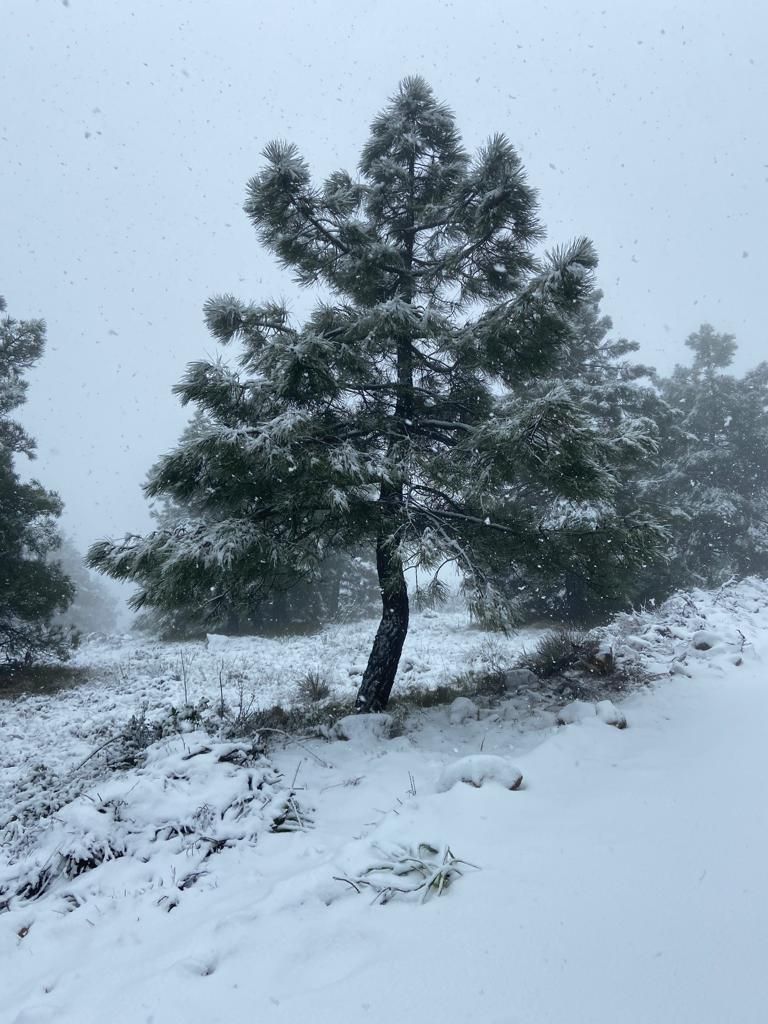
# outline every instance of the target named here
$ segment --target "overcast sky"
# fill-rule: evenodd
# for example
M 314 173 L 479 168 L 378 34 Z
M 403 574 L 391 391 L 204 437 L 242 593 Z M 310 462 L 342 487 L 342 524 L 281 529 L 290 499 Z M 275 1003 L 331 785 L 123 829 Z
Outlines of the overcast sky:
M 212 292 L 231 291 L 245 299 L 285 298 L 299 315 L 310 303 L 260 249 L 242 210 L 245 181 L 260 168 L 263 145 L 276 135 L 297 142 L 318 176 L 343 165 L 353 169 L 370 120 L 405 74 L 422 73 L 454 111 L 470 148 L 498 130 L 512 138 L 538 190 L 550 244 L 587 233 L 601 256 L 600 281 L 618 332 L 640 341 L 644 358 L 665 369 L 687 356 L 682 341 L 704 320 L 738 336 L 740 369 L 768 357 L 764 322 L 768 193 L 767 73 L 768 21 L 763 2 L 560 0 L 540 5 L 509 0 L 3 0 L 0 48 L 0 289 L 15 317 L 44 316 L 49 326 L 49 348 L 33 379 L 25 420 L 40 443 L 35 473 L 67 502 L 66 527 L 83 547 L 98 537 L 145 529 L 148 521 L 140 484 L 150 464 L 173 444 L 187 417 L 170 392 L 188 361 L 216 351 L 202 324 L 201 305 Z

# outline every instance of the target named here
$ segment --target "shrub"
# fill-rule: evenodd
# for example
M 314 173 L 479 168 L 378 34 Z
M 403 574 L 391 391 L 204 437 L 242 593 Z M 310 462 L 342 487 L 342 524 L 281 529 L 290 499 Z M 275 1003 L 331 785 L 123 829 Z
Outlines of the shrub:
M 308 705 L 316 704 L 329 698 L 331 694 L 331 686 L 327 679 L 318 669 L 307 671 L 296 687 L 296 698 L 301 704 Z

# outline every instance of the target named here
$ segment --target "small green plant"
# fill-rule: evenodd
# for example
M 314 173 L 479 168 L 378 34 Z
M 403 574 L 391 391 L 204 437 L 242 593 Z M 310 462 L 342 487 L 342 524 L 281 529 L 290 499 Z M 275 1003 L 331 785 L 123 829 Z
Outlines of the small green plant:
M 385 904 L 396 898 L 416 899 L 423 904 L 433 895 L 439 896 L 459 877 L 463 876 L 463 868 L 477 869 L 477 865 L 456 858 L 449 847 L 421 842 L 415 848 L 397 844 L 385 847 L 374 843 L 374 849 L 381 857 L 357 877 L 335 877 L 335 879 L 348 885 L 358 893 L 367 890 L 374 893 L 373 903 Z
M 107 762 L 111 769 L 122 769 L 134 767 L 144 762 L 144 755 L 147 748 L 163 736 L 163 727 L 161 723 L 149 721 L 146 714 L 147 710 L 146 706 L 142 706 L 139 712 L 131 716 L 113 743 L 108 746 Z M 171 709 L 172 714 L 176 709 Z
M 301 704 L 308 705 L 316 704 L 329 698 L 332 692 L 330 684 L 324 675 L 317 669 L 313 669 L 306 672 L 299 682 L 296 688 L 296 698 Z
M 275 705 L 265 708 L 251 709 L 247 707 L 241 712 L 224 719 L 224 734 L 229 738 L 257 737 L 261 740 L 270 734 L 284 733 L 289 736 L 328 736 L 330 727 L 340 718 L 351 713 L 353 709 L 349 702 L 328 699 L 304 706 L 297 705 L 286 707 Z
M 430 688 L 413 686 L 403 691 L 389 702 L 388 711 L 400 709 L 426 709 L 449 704 L 458 696 L 470 696 L 475 692 L 470 673 L 464 673 L 449 682 Z
M 577 665 L 582 657 L 587 637 L 583 632 L 569 628 L 558 628 L 547 632 L 537 643 L 531 652 L 524 657 L 524 664 L 541 678 L 549 678 Z

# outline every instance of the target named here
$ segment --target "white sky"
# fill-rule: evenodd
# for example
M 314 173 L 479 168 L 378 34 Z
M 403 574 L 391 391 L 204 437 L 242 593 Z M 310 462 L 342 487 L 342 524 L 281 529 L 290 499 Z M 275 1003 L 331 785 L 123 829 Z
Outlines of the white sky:
M 682 341 L 705 320 L 738 336 L 742 369 L 768 356 L 763 316 L 768 195 L 768 17 L 763 1 L 559 0 L 539 5 L 510 0 L 215 0 L 2 0 L 0 47 L 0 290 L 16 317 L 44 316 L 50 329 L 47 353 L 34 375 L 25 419 L 40 444 L 35 473 L 67 502 L 65 525 L 82 547 L 102 536 L 144 529 L 148 522 L 140 484 L 151 463 L 173 444 L 187 417 L 170 392 L 188 361 L 216 351 L 202 324 L 201 307 L 209 294 L 229 290 L 245 299 L 285 298 L 298 314 L 310 304 L 260 248 L 241 208 L 246 180 L 261 167 L 260 151 L 273 136 L 295 140 L 319 177 L 342 165 L 353 170 L 370 121 L 405 74 L 421 72 L 456 113 L 468 146 L 503 130 L 518 148 L 539 195 L 550 244 L 587 233 L 601 255 L 600 282 L 618 332 L 642 342 L 642 357 L 666 370 L 687 354 Z

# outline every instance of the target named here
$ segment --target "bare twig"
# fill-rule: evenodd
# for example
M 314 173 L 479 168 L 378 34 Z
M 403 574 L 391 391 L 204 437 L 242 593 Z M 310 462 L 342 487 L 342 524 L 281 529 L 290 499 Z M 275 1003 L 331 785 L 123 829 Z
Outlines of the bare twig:
M 303 829 L 305 828 L 302 818 L 295 800 L 292 795 L 288 798 L 288 802 L 292 809 L 294 813 L 300 828 Z
M 111 737 L 92 752 L 80 763 L 73 769 L 72 769 L 70 774 L 74 774 L 78 771 L 92 758 L 108 746 L 121 738 L 121 734 Z

